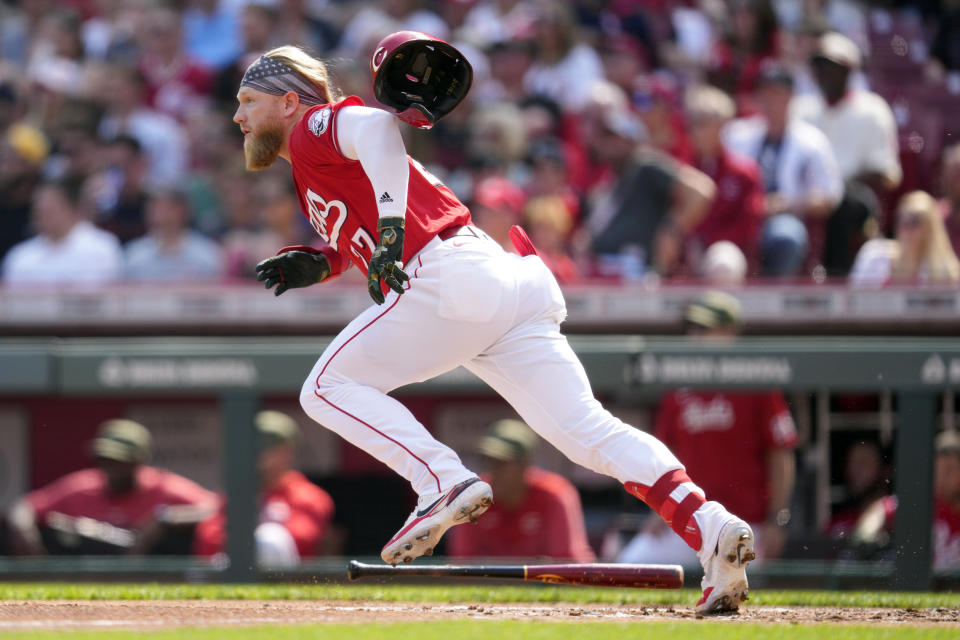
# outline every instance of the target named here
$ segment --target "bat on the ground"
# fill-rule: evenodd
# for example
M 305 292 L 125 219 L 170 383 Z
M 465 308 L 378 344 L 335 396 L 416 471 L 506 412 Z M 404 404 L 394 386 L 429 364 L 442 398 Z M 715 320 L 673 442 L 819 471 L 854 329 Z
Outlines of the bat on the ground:
M 348 576 L 352 581 L 364 577 L 381 577 L 388 576 L 500 578 L 559 584 L 662 589 L 677 589 L 683 586 L 683 568 L 678 565 L 620 564 L 591 563 L 587 564 L 517 565 L 434 565 L 398 566 L 365 564 L 354 560 L 349 563 Z

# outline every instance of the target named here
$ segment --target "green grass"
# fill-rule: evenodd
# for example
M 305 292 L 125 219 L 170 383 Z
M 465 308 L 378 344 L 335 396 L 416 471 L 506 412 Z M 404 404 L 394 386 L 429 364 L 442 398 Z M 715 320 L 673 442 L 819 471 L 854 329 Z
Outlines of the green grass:
M 587 623 L 567 624 L 546 622 L 499 621 L 445 621 L 414 623 L 277 627 L 251 627 L 239 629 L 184 629 L 146 633 L 117 631 L 71 632 L 32 632 L 3 634 L 5 638 L 27 638 L 31 640 L 41 640 L 67 637 L 71 640 L 125 640 L 129 638 L 148 637 L 152 640 L 211 640 L 219 637 L 234 640 L 253 640 L 268 637 L 272 640 L 334 639 L 355 640 L 449 640 L 454 637 L 458 640 L 579 640 L 586 637 L 592 640 L 765 640 L 822 640 L 825 630 L 818 626 L 765 626 L 716 622 L 674 623 L 658 622 L 627 624 L 613 623 Z M 830 640 L 936 640 L 956 637 L 956 629 L 897 627 L 833 626 L 829 629 Z
M 305 585 L 127 584 L 38 583 L 0 583 L 0 601 L 22 600 L 140 600 L 203 599 L 260 600 L 304 600 L 462 602 L 472 603 L 545 602 L 630 604 L 673 604 L 692 605 L 700 594 L 693 590 L 661 591 L 575 587 L 531 586 L 317 584 Z M 960 593 L 926 593 L 839 591 L 787 591 L 755 590 L 751 595 L 750 604 L 784 606 L 822 606 L 924 608 L 960 608 Z

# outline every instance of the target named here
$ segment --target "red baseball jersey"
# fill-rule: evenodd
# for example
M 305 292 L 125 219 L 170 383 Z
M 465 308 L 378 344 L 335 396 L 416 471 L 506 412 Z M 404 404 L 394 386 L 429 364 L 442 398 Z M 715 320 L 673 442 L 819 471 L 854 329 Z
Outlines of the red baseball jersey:
M 706 492 L 707 499 L 718 501 L 733 513 L 750 522 L 761 522 L 766 519 L 769 497 L 769 483 L 766 456 L 773 449 L 794 449 L 797 438 L 795 426 L 782 394 L 776 391 L 749 393 L 702 392 L 682 389 L 669 393 L 663 400 L 656 420 L 656 436 L 667 445 L 684 465 L 690 478 Z
M 282 477 L 275 487 L 260 495 L 260 523 L 275 522 L 283 525 L 290 533 L 296 544 L 300 558 L 317 556 L 319 544 L 326 534 L 334 513 L 334 504 L 329 494 L 311 482 L 300 472 L 291 470 Z M 206 556 L 214 555 L 223 549 L 226 536 L 225 530 L 226 520 L 225 512 L 222 506 L 218 513 L 197 526 L 194 542 L 195 554 Z
M 371 255 L 377 244 L 378 197 L 390 197 L 388 193 L 377 196 L 359 161 L 349 159 L 340 152 L 337 137 L 337 115 L 343 107 L 364 105 L 360 98 L 352 96 L 336 103 L 315 106 L 306 112 L 291 134 L 289 145 L 293 176 L 302 210 L 320 237 L 342 257 L 353 262 L 365 273 Z M 441 230 L 471 223 L 470 212 L 451 191 L 417 162 L 408 156 L 409 172 L 403 258 L 404 264 Z M 350 264 L 324 252 L 331 261 L 332 276 L 341 273 Z
M 587 562 L 593 561 L 595 557 L 588 544 L 583 513 L 578 493 L 571 483 L 558 474 L 531 467 L 526 471 L 527 493 L 522 505 L 512 511 L 495 501 L 474 526 L 455 527 L 447 534 L 450 538 L 448 555 L 456 557 L 546 557 Z
M 162 506 L 215 504 L 216 495 L 188 479 L 168 471 L 147 466 L 140 466 L 136 475 L 136 487 L 133 491 L 122 494 L 112 494 L 107 491 L 106 477 L 99 469 L 91 468 L 71 473 L 46 486 L 29 493 L 26 498 L 35 511 L 38 523 L 44 524 L 49 513 L 58 512 L 73 517 L 88 517 L 123 528 L 134 529 L 146 524 L 155 516 L 157 508 Z

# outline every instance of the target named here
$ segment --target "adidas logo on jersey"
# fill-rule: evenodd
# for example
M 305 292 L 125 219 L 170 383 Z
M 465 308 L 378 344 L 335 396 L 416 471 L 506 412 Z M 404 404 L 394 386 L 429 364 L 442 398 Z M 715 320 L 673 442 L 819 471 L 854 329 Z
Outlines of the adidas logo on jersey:
M 379 200 L 379 204 L 381 204 L 392 203 L 393 201 L 388 192 L 384 192 L 381 196 Z

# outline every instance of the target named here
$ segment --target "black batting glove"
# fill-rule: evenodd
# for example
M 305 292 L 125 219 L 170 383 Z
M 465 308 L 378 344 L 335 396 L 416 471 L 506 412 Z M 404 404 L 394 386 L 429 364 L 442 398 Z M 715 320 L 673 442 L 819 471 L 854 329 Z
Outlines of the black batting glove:
M 297 250 L 290 250 L 264 260 L 256 265 L 256 272 L 257 280 L 264 282 L 267 289 L 276 286 L 274 292 L 277 297 L 289 289 L 309 286 L 317 283 L 328 277 L 331 271 L 329 262 L 323 254 Z
M 373 252 L 368 267 L 368 289 L 371 297 L 377 305 L 382 304 L 385 299 L 380 282 L 381 278 L 388 287 L 399 294 L 404 292 L 403 283 L 409 280 L 409 276 L 401 269 L 400 262 L 403 253 L 404 217 L 385 217 L 378 220 L 379 241 L 376 248 Z

